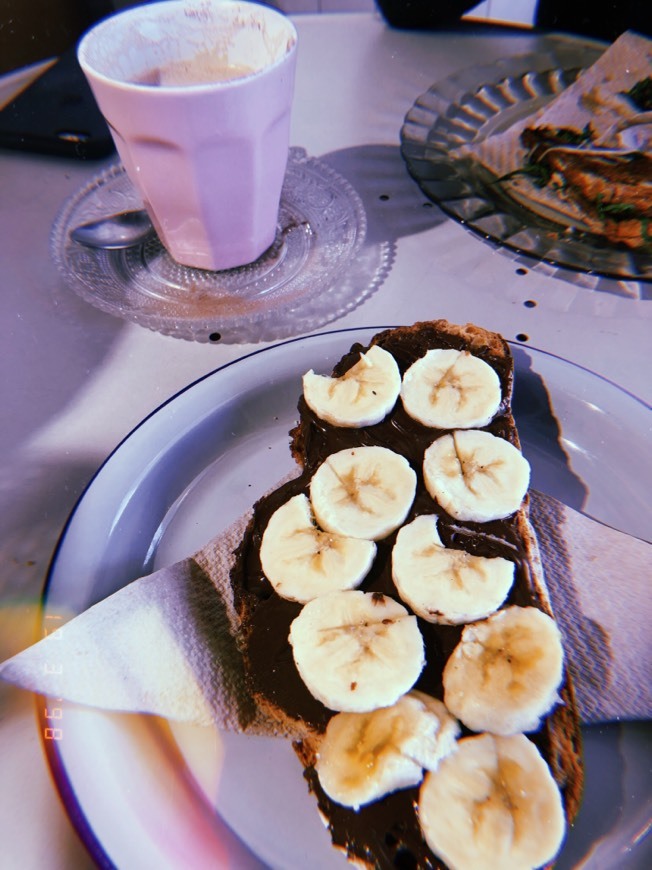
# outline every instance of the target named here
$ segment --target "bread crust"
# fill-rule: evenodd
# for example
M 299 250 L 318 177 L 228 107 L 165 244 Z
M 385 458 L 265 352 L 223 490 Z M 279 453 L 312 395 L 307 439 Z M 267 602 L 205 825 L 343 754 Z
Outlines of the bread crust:
M 279 732 L 290 737 L 311 789 L 317 794 L 320 811 L 334 831 L 331 815 L 334 809 L 320 789 L 315 770 L 315 762 L 326 723 L 332 714 L 323 707 L 324 715 L 315 717 L 292 709 L 270 688 L 272 677 L 267 680 L 259 674 L 261 657 L 256 646 L 267 642 L 264 632 L 272 633 L 275 616 L 282 607 L 286 620 L 292 617 L 292 603 L 279 604 L 278 596 L 264 588 L 264 578 L 253 581 L 251 576 L 262 571 L 255 555 L 268 517 L 276 506 L 298 491 L 306 491 L 311 475 L 333 445 L 329 439 L 335 428 L 315 419 L 301 398 L 299 404 L 300 419 L 290 434 L 290 449 L 301 471 L 298 477 L 288 482 L 256 505 L 253 518 L 237 553 L 233 582 L 236 605 L 243 625 L 242 643 L 252 695 L 275 724 Z M 383 331 L 374 336 L 371 343 L 390 349 L 404 371 L 408 358 L 416 346 L 420 357 L 430 347 L 452 346 L 470 351 L 484 359 L 499 373 L 504 397 L 494 425 L 500 435 L 521 447 L 512 411 L 513 364 L 509 345 L 500 335 L 472 324 L 456 325 L 444 320 L 435 320 Z M 580 726 L 570 675 L 566 674 L 561 693 L 561 702 L 546 719 L 540 731 L 530 736 L 543 753 L 562 792 L 567 820 L 572 821 L 580 804 L 583 776 L 581 754 Z M 520 542 L 521 580 L 516 602 L 536 606 L 552 615 L 550 600 L 543 575 L 536 537 L 528 518 L 528 497 L 509 523 L 509 534 Z M 374 851 L 372 845 L 362 848 L 333 838 L 334 843 L 362 866 L 383 866 L 387 862 L 382 857 L 367 861 Z M 333 369 L 333 375 L 340 375 L 359 358 L 360 347 L 355 346 Z M 366 438 L 362 430 L 337 433 L 348 439 Z M 291 657 L 286 635 L 277 639 L 276 648 L 285 643 L 287 655 Z M 430 440 L 442 433 L 435 429 Z M 433 858 L 433 866 L 444 866 Z M 286 672 L 291 677 L 291 664 Z M 265 662 L 270 655 L 266 648 Z

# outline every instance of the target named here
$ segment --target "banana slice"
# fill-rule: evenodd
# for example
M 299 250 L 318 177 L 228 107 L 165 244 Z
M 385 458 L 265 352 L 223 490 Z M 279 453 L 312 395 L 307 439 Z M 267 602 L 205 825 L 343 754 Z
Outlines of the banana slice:
M 311 481 L 310 498 L 316 521 L 322 529 L 338 534 L 370 540 L 378 540 L 387 536 L 403 523 L 412 504 L 416 488 L 416 474 L 404 457 L 386 448 L 378 446 L 364 446 L 340 451 L 330 455 L 315 472 Z
M 539 727 L 540 720 L 558 700 L 558 690 L 563 676 L 563 651 L 560 632 L 554 620 L 537 608 L 512 606 L 499 611 L 485 620 L 465 627 L 460 642 L 449 658 L 443 671 L 444 701 L 448 709 L 471 730 L 503 735 L 532 731 Z
M 373 425 L 381 421 L 394 407 L 401 388 L 401 376 L 397 363 L 392 355 L 374 344 L 365 354 L 360 354 L 360 360 L 341 377 L 335 378 L 316 374 L 312 369 L 303 376 L 303 392 L 306 403 L 318 417 L 335 426 L 356 428 Z
M 260 555 L 263 571 L 278 594 L 287 599 L 304 603 L 326 592 L 355 588 L 361 583 L 372 565 L 376 551 L 376 545 L 371 541 L 342 536 L 322 531 L 315 525 L 307 496 L 299 494 L 277 509 L 270 519 L 261 541 Z
M 424 836 L 431 850 L 453 870 L 531 870 L 551 862 L 562 845 L 565 833 L 565 819 L 561 795 L 546 763 L 532 742 L 522 734 L 506 737 L 483 734 L 459 739 L 456 751 L 442 761 L 436 771 L 426 774 L 419 795 L 418 814 Z
M 289 639 L 298 672 L 312 695 L 332 711 L 365 712 L 392 704 L 415 684 L 425 662 L 423 640 L 415 618 L 399 603 L 388 596 L 354 590 L 328 593 L 307 603 L 291 625 Z
M 439 437 L 425 451 L 423 469 L 425 484 L 430 495 L 454 518 L 464 521 L 485 522 L 506 517 L 518 510 L 528 489 L 530 477 L 529 463 L 511 443 L 488 432 L 476 430 L 461 430 Z
M 442 759 L 454 750 L 460 730 L 459 724 L 448 712 L 442 702 L 421 692 L 413 691 L 403 696 L 392 706 L 365 713 L 339 713 L 330 720 L 320 747 L 316 769 L 322 787 L 328 796 L 338 804 L 356 809 L 397 790 L 420 784 L 423 777 L 423 769 L 434 770 Z
M 498 375 L 490 365 L 468 352 L 451 349 L 431 349 L 404 373 L 400 394 L 404 408 L 411 417 L 426 426 L 444 429 L 483 427 L 492 420 L 499 408 L 502 400 L 502 390 Z
M 429 622 L 454 625 L 482 619 L 497 610 L 506 598 L 514 580 L 514 563 L 501 557 L 490 558 L 473 555 L 462 550 L 445 548 L 439 536 L 436 515 L 422 515 L 400 529 L 392 553 L 392 577 L 401 598 L 419 616 Z

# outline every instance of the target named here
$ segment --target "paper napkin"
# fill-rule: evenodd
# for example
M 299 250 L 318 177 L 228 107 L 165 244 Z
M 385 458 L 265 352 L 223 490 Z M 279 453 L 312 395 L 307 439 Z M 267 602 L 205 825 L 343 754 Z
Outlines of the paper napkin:
M 173 720 L 216 725 L 222 729 L 261 734 L 277 733 L 275 728 L 255 706 L 245 687 L 242 659 L 238 649 L 238 624 L 229 579 L 232 556 L 250 517 L 244 516 L 194 556 L 136 580 L 66 623 L 62 628 L 0 665 L 0 678 L 35 692 L 108 710 L 156 714 Z M 652 600 L 649 591 L 652 562 L 652 546 L 604 526 L 539 493 L 532 493 L 531 518 L 539 538 L 541 558 L 554 610 L 562 631 L 582 719 L 586 723 L 624 719 L 649 718 L 652 711 L 652 692 L 649 679 L 651 646 Z

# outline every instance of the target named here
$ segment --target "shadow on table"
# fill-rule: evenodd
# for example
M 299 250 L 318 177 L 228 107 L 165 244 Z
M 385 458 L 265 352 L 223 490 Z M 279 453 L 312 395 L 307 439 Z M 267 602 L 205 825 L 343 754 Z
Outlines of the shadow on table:
M 97 464 L 91 461 L 69 463 L 52 461 L 42 462 L 29 457 L 23 461 L 18 456 L 11 469 L 5 469 L 2 476 L 0 498 L 0 544 L 6 557 L 0 563 L 0 598 L 5 606 L 8 602 L 37 603 L 40 599 L 51 558 L 59 537 L 76 502 L 97 470 Z
M 36 285 L 33 290 L 29 286 L 25 295 L 31 292 L 47 297 L 31 303 L 29 297 L 13 300 L 5 298 L 0 308 L 0 314 L 7 313 L 4 323 L 12 326 L 3 333 L 3 354 L 6 361 L 0 393 L 2 397 L 3 423 L 0 439 L 0 450 L 5 457 L 40 430 L 49 425 L 88 383 L 90 377 L 102 366 L 126 324 L 94 308 L 81 300 L 68 288 L 58 283 L 48 292 L 48 288 Z M 7 297 L 14 291 L 7 285 Z M 20 293 L 24 288 L 17 288 L 15 292 Z
M 532 467 L 532 486 L 558 499 L 573 509 L 581 511 L 584 507 L 588 493 L 588 487 L 572 468 L 569 457 L 562 443 L 562 429 L 555 412 L 550 394 L 543 377 L 534 370 L 531 357 L 526 347 L 512 346 L 516 372 L 513 397 L 513 408 L 522 442 L 522 448 Z
M 381 243 L 395 244 L 398 239 L 424 232 L 448 220 L 446 216 L 422 194 L 407 172 L 398 145 L 370 144 L 327 153 L 319 158 L 348 180 L 362 200 L 367 216 L 367 243 L 373 245 Z

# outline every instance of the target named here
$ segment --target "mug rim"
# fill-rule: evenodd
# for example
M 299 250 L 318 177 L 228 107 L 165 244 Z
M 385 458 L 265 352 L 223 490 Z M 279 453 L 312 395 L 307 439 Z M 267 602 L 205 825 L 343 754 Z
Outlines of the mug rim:
M 142 6 L 131 7 L 114 13 L 95 23 L 79 40 L 77 48 L 77 59 L 85 74 L 110 86 L 150 94 L 175 94 L 194 92 L 204 92 L 217 89 L 224 90 L 242 86 L 251 81 L 266 75 L 288 61 L 297 51 L 298 35 L 295 25 L 287 15 L 272 7 L 245 0 L 172 0 L 161 0 Z M 156 16 L 157 11 L 170 10 L 174 7 L 179 10 L 185 8 L 220 7 L 236 9 L 255 10 L 261 17 L 275 19 L 287 27 L 286 50 L 281 56 L 272 62 L 246 75 L 235 78 L 186 84 L 162 85 L 153 86 L 110 76 L 100 71 L 88 59 L 89 44 L 104 30 L 110 28 L 118 17 L 123 23 L 127 19 L 146 19 Z

